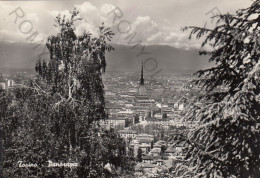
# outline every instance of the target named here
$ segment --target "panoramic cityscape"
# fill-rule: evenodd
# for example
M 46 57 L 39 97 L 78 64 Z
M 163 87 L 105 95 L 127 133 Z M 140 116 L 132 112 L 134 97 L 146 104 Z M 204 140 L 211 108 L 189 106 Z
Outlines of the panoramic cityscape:
M 160 3 L 155 0 L 130 1 L 122 0 L 58 1 L 51 1 L 4 1 L 0 2 L 0 126 L 0 178 L 19 177 L 73 178 L 148 177 L 158 178 L 171 177 L 221 177 L 256 178 L 260 177 L 260 79 L 260 0 L 207 1 L 203 0 L 166 0 Z
M 198 96 L 199 88 L 189 86 L 188 82 L 195 78 L 192 74 L 175 74 L 167 73 L 158 75 L 155 79 L 145 80 L 143 62 L 137 67 L 140 68 L 139 73 L 123 72 L 109 72 L 103 77 L 104 82 L 106 105 L 107 119 L 100 121 L 100 125 L 107 129 L 113 129 L 119 133 L 120 137 L 124 138 L 127 143 L 127 149 L 130 154 L 139 159 L 138 163 L 135 167 L 135 175 L 140 175 L 148 173 L 155 175 L 159 172 L 166 171 L 171 168 L 173 163 L 178 161 L 182 156 L 182 148 L 184 141 L 179 142 L 173 138 L 179 132 L 190 127 L 197 123 L 182 120 L 182 112 L 189 103 L 196 101 L 196 96 Z M 10 91 L 23 86 L 25 81 L 30 79 L 31 75 L 26 72 L 19 72 L 12 74 L 1 74 L 0 83 L 3 89 Z

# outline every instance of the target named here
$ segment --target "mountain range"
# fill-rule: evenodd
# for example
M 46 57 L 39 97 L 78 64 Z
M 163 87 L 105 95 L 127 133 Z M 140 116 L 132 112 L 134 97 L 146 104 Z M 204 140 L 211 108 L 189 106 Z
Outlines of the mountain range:
M 202 56 L 198 55 L 199 49 L 193 49 L 187 50 L 175 48 L 171 46 L 163 45 L 132 46 L 119 44 L 110 44 L 116 49 L 106 54 L 107 67 L 107 71 L 139 71 L 140 69 L 141 62 L 144 61 L 146 70 L 163 70 L 169 72 L 174 72 L 195 71 L 206 68 L 212 66 L 212 64 L 208 63 L 208 56 Z M 34 71 L 35 62 L 40 54 L 47 51 L 44 44 L 37 46 L 33 44 L 18 42 L 14 42 L 0 41 L 0 71 L 14 71 L 21 70 Z M 143 47 L 145 52 L 149 52 L 149 54 L 143 54 L 137 57 L 137 56 L 141 51 Z

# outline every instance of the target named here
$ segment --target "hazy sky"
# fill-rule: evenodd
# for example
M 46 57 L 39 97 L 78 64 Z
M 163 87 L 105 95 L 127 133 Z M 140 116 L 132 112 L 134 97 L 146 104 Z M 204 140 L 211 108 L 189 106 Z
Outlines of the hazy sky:
M 53 23 L 53 19 L 58 13 L 67 14 L 76 6 L 80 11 L 80 15 L 84 20 L 77 24 L 77 34 L 87 31 L 97 35 L 98 25 L 104 22 L 106 26 L 111 27 L 116 34 L 112 42 L 125 44 L 129 41 L 125 39 L 130 34 L 136 32 L 135 41 L 140 40 L 145 44 L 164 44 L 173 46 L 179 48 L 185 48 L 194 47 L 199 48 L 200 41 L 194 40 L 189 41 L 187 38 L 187 32 L 185 33 L 180 30 L 182 27 L 191 25 L 212 27 L 212 22 L 210 18 L 213 14 L 219 12 L 224 13 L 229 12 L 234 13 L 237 9 L 249 7 L 253 0 L 161 0 L 163 1 L 155 0 L 93 0 L 85 1 L 78 0 L 74 1 L 0 1 L 0 41 L 12 41 L 31 42 L 27 38 L 35 32 L 39 33 L 34 41 L 45 40 L 48 35 L 56 33 Z M 122 16 L 113 23 L 115 15 L 111 12 L 116 8 L 121 9 L 114 12 Z M 22 17 L 15 22 L 17 14 Z

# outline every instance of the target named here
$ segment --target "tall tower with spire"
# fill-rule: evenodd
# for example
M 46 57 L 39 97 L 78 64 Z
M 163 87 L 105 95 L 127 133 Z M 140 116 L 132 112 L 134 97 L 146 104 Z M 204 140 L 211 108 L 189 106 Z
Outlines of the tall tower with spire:
M 143 71 L 143 61 L 142 63 L 141 74 L 140 85 L 144 85 Z
M 144 68 L 143 62 L 142 61 L 141 71 L 141 75 L 139 87 L 136 95 L 134 99 L 134 104 L 136 107 L 136 111 L 140 117 L 142 121 L 145 120 L 146 116 L 147 116 L 147 112 L 149 111 L 152 104 L 156 102 L 155 101 L 154 99 L 150 99 L 147 93 L 147 92 L 144 81 L 144 72 L 143 68 Z
M 147 95 L 146 90 L 144 83 L 143 68 L 143 63 L 142 61 L 141 73 L 140 84 L 138 90 L 138 95 L 141 96 L 146 96 Z

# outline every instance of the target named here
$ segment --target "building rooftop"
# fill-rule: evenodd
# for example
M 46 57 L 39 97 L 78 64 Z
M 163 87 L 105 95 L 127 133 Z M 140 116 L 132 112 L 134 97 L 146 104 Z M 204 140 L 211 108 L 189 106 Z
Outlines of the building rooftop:
M 153 160 L 154 158 L 154 157 L 150 155 L 147 155 L 142 158 L 144 160 Z
M 117 132 L 120 132 L 118 133 L 125 134 L 137 134 L 137 131 L 133 130 L 121 130 Z
M 136 166 L 135 169 L 135 171 L 143 171 L 143 170 L 140 166 Z
M 155 166 L 155 165 L 148 163 L 146 163 L 141 166 L 144 168 L 154 168 Z
M 151 153 L 160 153 L 160 150 L 158 149 L 153 148 L 151 151 Z
M 172 153 L 176 152 L 175 151 L 175 149 L 170 147 L 168 148 L 167 148 L 165 152 Z
M 126 118 L 119 118 L 121 117 L 116 118 L 112 117 L 114 118 L 110 118 L 106 119 L 106 121 L 113 120 L 126 120 Z
M 108 104 L 107 103 L 105 108 L 108 109 L 122 109 L 122 106 L 113 104 L 111 103 Z

